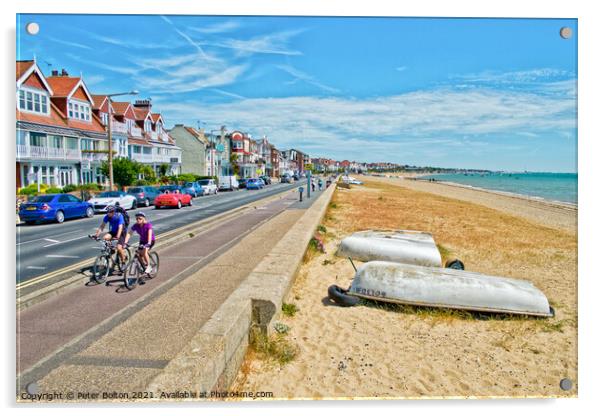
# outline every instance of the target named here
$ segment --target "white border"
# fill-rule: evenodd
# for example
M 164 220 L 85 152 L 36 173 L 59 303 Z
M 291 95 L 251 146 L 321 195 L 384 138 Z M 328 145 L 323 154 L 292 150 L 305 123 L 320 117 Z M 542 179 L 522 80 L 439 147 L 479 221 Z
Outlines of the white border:
M 599 236 L 601 231 L 599 206 L 601 152 L 600 109 L 600 40 L 602 36 L 601 15 L 594 2 L 505 0 L 494 3 L 470 0 L 443 1 L 428 0 L 394 3 L 382 0 L 372 0 L 355 4 L 342 0 L 319 1 L 315 0 L 222 0 L 218 2 L 195 2 L 180 0 L 165 2 L 106 0 L 102 2 L 75 2 L 67 0 L 23 0 L 7 3 L 1 18 L 4 24 L 6 60 L 9 64 L 2 67 L 5 80 L 13 80 L 15 13 L 105 13 L 200 14 L 305 15 L 358 16 L 369 15 L 467 17 L 558 17 L 579 19 L 579 286 L 579 400 L 449 401 L 389 402 L 304 402 L 254 403 L 219 405 L 178 405 L 178 411 L 190 414 L 230 414 L 241 411 L 264 415 L 304 414 L 317 411 L 327 413 L 338 412 L 333 407 L 345 406 L 344 413 L 363 414 L 375 407 L 377 412 L 456 414 L 464 416 L 472 414 L 505 415 L 518 412 L 554 414 L 586 413 L 590 406 L 597 404 L 600 369 L 600 282 L 602 278 L 599 265 L 600 249 Z M 4 287 L 8 321 L 5 337 L 6 353 L 3 367 L 2 388 L 5 406 L 11 406 L 13 397 L 14 371 L 14 294 L 12 275 L 7 273 Z M 140 412 L 163 415 L 171 411 L 168 405 L 121 408 L 87 408 L 86 413 L 105 415 L 107 411 L 123 413 Z M 13 115 L 14 101 L 0 100 L 5 130 L 5 138 L 14 138 Z M 14 183 L 13 154 L 4 151 L 6 171 L 3 194 L 11 201 Z M 14 262 L 13 250 L 14 242 L 12 232 L 6 232 L 3 241 L 4 264 Z M 11 202 L 2 206 L 7 229 L 11 230 L 14 213 Z M 79 409 L 50 407 L 41 411 L 50 414 L 81 414 Z

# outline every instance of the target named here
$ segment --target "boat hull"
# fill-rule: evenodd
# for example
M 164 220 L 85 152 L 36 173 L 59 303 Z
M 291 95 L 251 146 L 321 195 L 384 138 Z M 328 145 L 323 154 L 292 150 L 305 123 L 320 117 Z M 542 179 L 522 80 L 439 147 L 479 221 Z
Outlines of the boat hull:
M 423 232 L 406 230 L 388 231 L 369 230 L 355 233 L 343 239 L 336 254 L 341 257 L 346 257 L 365 262 L 376 260 L 388 261 L 434 267 L 441 267 L 441 256 L 433 238 L 431 234 Z
M 546 296 L 529 281 L 493 276 L 453 269 L 435 268 L 381 261 L 371 261 L 361 266 L 357 271 L 348 293 L 358 297 L 402 304 L 491 312 L 530 315 L 546 317 L 553 316 L 553 310 L 549 305 Z

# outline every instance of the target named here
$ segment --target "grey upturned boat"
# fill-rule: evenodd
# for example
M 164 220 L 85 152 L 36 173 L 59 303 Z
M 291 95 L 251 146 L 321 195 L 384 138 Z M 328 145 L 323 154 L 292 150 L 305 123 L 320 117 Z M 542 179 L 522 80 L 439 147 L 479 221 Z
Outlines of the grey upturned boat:
M 420 266 L 381 261 L 372 261 L 359 266 L 347 295 L 376 300 L 404 304 L 503 313 L 549 317 L 554 316 L 554 310 L 550 306 L 545 295 L 529 281 L 510 278 L 492 276 L 460 270 Z
M 368 230 L 354 233 L 350 236 L 343 239 L 337 251 L 337 256 L 354 259 L 364 262 L 375 260 L 389 261 L 426 266 L 440 267 L 442 262 L 440 253 L 431 234 L 425 232 L 406 230 L 387 231 L 381 230 Z

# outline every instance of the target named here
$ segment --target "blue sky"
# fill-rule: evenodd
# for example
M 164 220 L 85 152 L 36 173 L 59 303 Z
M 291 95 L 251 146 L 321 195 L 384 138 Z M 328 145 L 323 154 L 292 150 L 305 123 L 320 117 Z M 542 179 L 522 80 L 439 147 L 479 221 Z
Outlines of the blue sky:
M 82 74 L 87 85 L 96 94 L 140 90 L 139 98 L 152 98 L 154 110 L 162 112 L 168 125 L 180 123 L 217 130 L 221 125 L 249 132 L 255 139 L 265 135 L 280 149 L 295 147 L 317 156 L 364 161 L 387 161 L 403 164 L 513 170 L 576 172 L 577 145 L 576 110 L 577 22 L 572 19 L 475 19 L 189 16 L 17 15 L 17 59 L 31 59 L 35 54 L 42 71 L 65 68 L 71 74 Z M 37 36 L 27 35 L 23 26 L 32 20 L 41 25 Z M 573 38 L 566 40 L 558 35 L 562 26 L 573 28 Z

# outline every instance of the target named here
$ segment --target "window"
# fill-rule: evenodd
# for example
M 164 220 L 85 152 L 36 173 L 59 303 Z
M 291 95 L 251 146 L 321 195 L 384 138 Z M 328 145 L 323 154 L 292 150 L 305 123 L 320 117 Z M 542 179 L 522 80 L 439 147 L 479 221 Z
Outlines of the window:
M 82 201 L 78 198 L 72 195 L 67 195 L 68 199 L 69 197 L 69 202 L 71 202 L 78 203 Z
M 85 121 L 91 121 L 91 112 L 90 107 L 87 103 L 83 103 L 73 102 L 70 101 L 68 105 L 69 118 L 72 118 Z
M 65 148 L 70 149 L 77 149 L 78 147 L 78 142 L 76 138 L 66 137 L 65 138 Z
M 18 101 L 19 109 L 22 110 L 44 114 L 48 114 L 48 98 L 46 94 L 42 91 L 38 92 L 29 90 L 20 89 Z
M 73 202 L 70 199 L 67 195 L 61 195 L 58 200 L 59 203 L 66 203 Z
M 33 132 L 30 132 L 30 145 L 33 146 L 37 146 L 42 147 L 46 146 L 46 136 L 42 134 Z
M 26 144 L 27 136 L 27 132 L 22 130 L 18 130 L 17 133 L 17 145 L 24 145 Z
M 89 139 L 81 139 L 81 150 L 92 150 L 94 149 L 94 145 L 93 140 Z
M 137 154 L 141 153 L 141 146 L 139 146 L 135 145 L 134 147 L 133 145 L 133 152 L 135 153 L 139 153 Z
M 62 148 L 62 144 L 63 138 L 62 136 L 56 136 L 52 135 L 50 136 L 49 137 L 49 146 L 55 148 Z
M 146 154 L 151 154 L 152 150 L 152 148 L 148 147 L 143 147 L 143 153 Z

